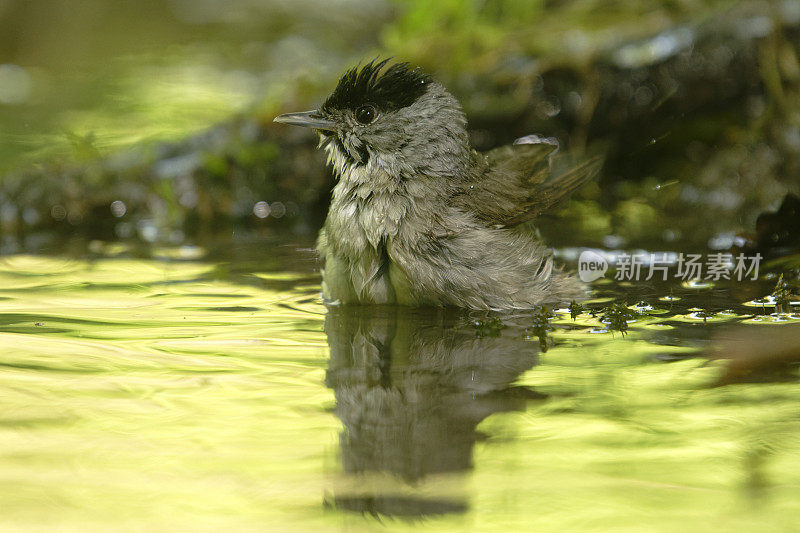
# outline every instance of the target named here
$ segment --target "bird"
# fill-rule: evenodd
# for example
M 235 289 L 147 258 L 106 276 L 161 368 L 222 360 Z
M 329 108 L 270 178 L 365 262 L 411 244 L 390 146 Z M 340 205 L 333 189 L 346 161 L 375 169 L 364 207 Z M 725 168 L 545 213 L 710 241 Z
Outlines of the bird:
M 522 310 L 587 298 L 585 285 L 554 264 L 552 251 L 537 238 L 528 221 L 560 202 L 598 173 L 599 161 L 591 160 L 560 173 L 551 172 L 551 161 L 558 142 L 533 135 L 481 154 L 470 147 L 466 116 L 458 100 L 447 89 L 421 68 L 388 59 L 375 59 L 347 70 L 318 110 L 281 114 L 273 121 L 315 129 L 335 177 L 328 214 L 317 240 L 322 276 L 322 295 L 328 305 L 387 304 L 420 307 L 454 307 L 489 311 Z

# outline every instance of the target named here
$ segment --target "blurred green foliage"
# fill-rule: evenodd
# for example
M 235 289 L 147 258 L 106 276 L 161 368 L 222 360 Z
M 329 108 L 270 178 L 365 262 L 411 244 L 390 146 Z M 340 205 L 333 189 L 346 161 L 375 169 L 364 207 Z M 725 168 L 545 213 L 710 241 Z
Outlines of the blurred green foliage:
M 647 37 L 683 22 L 700 22 L 723 7 L 738 4 L 737 0 L 688 0 L 682 1 L 646 0 L 587 1 L 501 0 L 489 2 L 450 0 L 439 2 L 427 2 L 423 0 L 399 0 L 398 4 L 403 7 L 403 16 L 383 32 L 383 44 L 403 57 L 413 57 L 421 62 L 437 66 L 437 72 L 447 72 L 454 76 L 469 72 L 494 69 L 511 55 L 524 54 L 551 65 L 586 65 L 599 55 L 610 53 L 633 40 Z
M 759 212 L 776 206 L 786 192 L 797 191 L 800 172 L 800 7 L 795 1 L 598 0 L 394 1 L 343 0 L 332 7 L 318 1 L 238 0 L 228 3 L 147 0 L 142 3 L 51 0 L 35 3 L 7 0 L 0 3 L 0 89 L 0 233 L 7 237 L 3 250 L 30 248 L 64 234 L 101 238 L 175 242 L 237 232 L 287 230 L 312 234 L 324 214 L 331 178 L 309 134 L 270 124 L 274 114 L 318 106 L 345 67 L 379 54 L 419 64 L 439 78 L 465 105 L 474 147 L 484 150 L 533 132 L 557 137 L 575 160 L 584 152 L 604 154 L 606 163 L 600 182 L 585 187 L 574 201 L 538 224 L 553 244 L 699 248 L 752 229 Z M 127 207 L 119 218 L 109 207 L 115 200 Z

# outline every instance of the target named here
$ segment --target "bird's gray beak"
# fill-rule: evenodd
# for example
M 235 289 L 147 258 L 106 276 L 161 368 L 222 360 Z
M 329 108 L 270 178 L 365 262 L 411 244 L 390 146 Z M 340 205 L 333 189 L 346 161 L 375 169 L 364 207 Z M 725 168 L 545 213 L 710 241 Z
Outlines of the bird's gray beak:
M 282 123 L 323 130 L 331 130 L 335 129 L 335 122 L 327 119 L 317 110 L 311 111 L 281 114 L 274 118 L 274 122 Z

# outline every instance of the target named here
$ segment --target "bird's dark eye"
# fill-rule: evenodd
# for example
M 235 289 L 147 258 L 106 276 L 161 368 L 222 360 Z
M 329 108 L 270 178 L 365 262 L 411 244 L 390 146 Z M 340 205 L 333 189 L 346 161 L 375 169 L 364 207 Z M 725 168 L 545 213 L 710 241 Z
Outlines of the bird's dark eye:
M 355 116 L 357 121 L 362 124 L 369 124 L 374 120 L 376 116 L 376 112 L 374 107 L 369 105 L 359 107 L 356 111 Z

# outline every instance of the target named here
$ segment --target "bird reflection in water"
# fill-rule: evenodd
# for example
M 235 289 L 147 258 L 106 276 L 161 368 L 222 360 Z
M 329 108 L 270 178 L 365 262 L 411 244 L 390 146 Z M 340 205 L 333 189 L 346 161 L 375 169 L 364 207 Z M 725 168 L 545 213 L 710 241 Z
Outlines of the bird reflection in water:
M 481 436 L 476 427 L 484 419 L 494 413 L 525 409 L 526 400 L 542 397 L 528 388 L 511 385 L 519 375 L 537 364 L 539 342 L 526 340 L 523 327 L 516 324 L 511 316 L 490 319 L 495 326 L 487 330 L 479 315 L 456 310 L 407 308 L 384 306 L 331 307 L 324 323 L 331 354 L 325 384 L 334 390 L 336 401 L 335 413 L 345 425 L 340 437 L 343 473 L 334 484 L 333 494 L 326 496 L 325 505 L 339 509 L 383 516 L 413 517 L 465 512 L 468 507 L 462 473 L 471 470 L 473 446 Z

